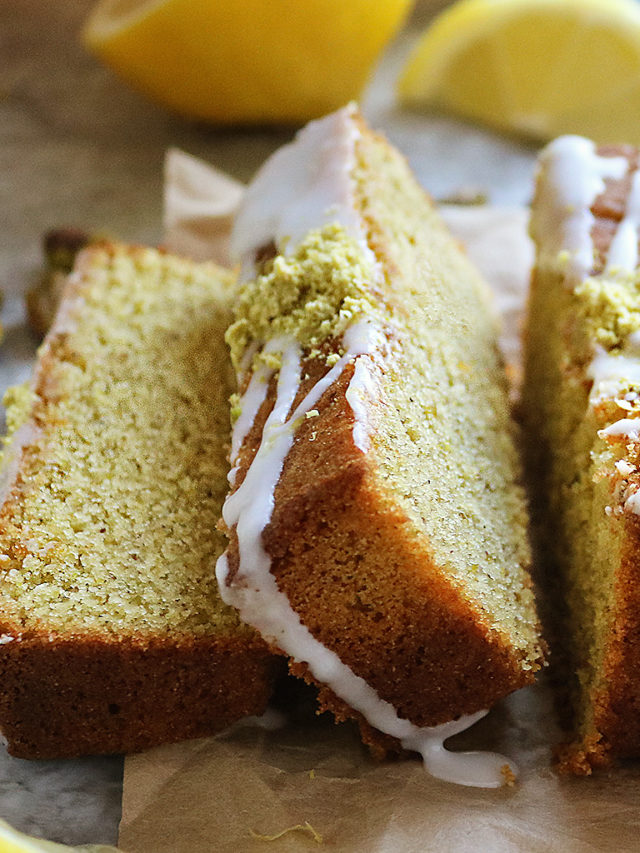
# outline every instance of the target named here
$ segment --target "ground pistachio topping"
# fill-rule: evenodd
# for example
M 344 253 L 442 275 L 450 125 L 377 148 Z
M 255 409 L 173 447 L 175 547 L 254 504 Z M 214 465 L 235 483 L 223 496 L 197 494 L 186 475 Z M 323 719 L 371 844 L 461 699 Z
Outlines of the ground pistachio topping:
M 240 368 L 244 354 L 251 343 L 263 344 L 277 337 L 295 340 L 310 357 L 319 357 L 322 343 L 331 338 L 339 339 L 358 317 L 375 315 L 381 310 L 371 293 L 375 270 L 359 242 L 350 237 L 340 225 L 333 224 L 310 232 L 291 254 L 280 254 L 266 262 L 260 274 L 240 287 L 235 307 L 236 320 L 229 329 L 226 336 L 236 369 Z M 280 353 L 272 351 L 266 354 L 259 351 L 254 358 L 274 369 L 279 369 Z
M 614 273 L 586 278 L 575 290 L 580 313 L 584 320 L 585 332 L 589 339 L 609 350 L 623 346 L 626 339 L 635 332 L 640 331 L 640 270 L 633 273 L 627 272 Z

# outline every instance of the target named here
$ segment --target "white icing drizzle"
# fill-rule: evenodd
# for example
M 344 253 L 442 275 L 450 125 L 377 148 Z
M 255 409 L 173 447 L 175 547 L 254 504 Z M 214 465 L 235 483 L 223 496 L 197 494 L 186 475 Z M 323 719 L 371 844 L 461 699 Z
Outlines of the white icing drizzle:
M 626 499 L 624 506 L 625 510 L 632 513 L 636 515 L 640 515 L 640 490 L 637 490 Z
M 632 271 L 637 267 L 639 258 L 638 248 L 640 220 L 640 170 L 636 170 L 632 178 L 630 191 L 627 201 L 625 214 L 618 226 L 609 249 L 606 268 L 607 272 L 617 269 Z
M 640 439 L 640 419 L 632 419 L 624 418 L 613 423 L 598 432 L 599 437 L 614 437 L 625 436 L 636 442 Z
M 231 251 L 242 263 L 241 280 L 246 280 L 256 275 L 255 264 L 256 252 L 273 242 L 283 254 L 291 253 L 309 231 L 338 222 L 360 245 L 371 264 L 377 266 L 374 255 L 368 245 L 354 204 L 352 173 L 355 163 L 355 145 L 360 133 L 354 118 L 357 109 L 352 104 L 334 113 L 310 123 L 298 133 L 294 141 L 275 152 L 260 169 L 250 185 L 238 213 L 231 239 Z
M 623 477 L 627 477 L 636 470 L 633 465 L 629 464 L 626 460 L 618 460 L 615 464 L 615 466 L 618 471 Z
M 355 446 L 362 452 L 366 454 L 370 446 L 370 439 L 367 427 L 368 422 L 366 401 L 376 398 L 376 389 L 371 370 L 367 364 L 367 360 L 363 357 L 356 360 L 353 375 L 346 393 L 346 398 L 354 414 L 353 438 Z
M 227 476 L 229 484 L 235 486 L 238 468 L 237 463 L 238 455 L 244 441 L 254 422 L 258 412 L 266 398 L 269 385 L 269 380 L 273 372 L 261 364 L 254 370 L 247 388 L 240 400 L 240 414 L 236 420 L 232 434 L 230 461 L 232 466 Z
M 596 346 L 596 354 L 590 365 L 590 374 L 594 381 L 589 401 L 593 404 L 601 400 L 615 398 L 620 391 L 631 383 L 640 386 L 640 332 L 634 332 L 628 336 L 620 353 L 616 354 L 609 353 L 600 346 Z M 640 441 L 640 419 L 622 418 L 612 423 L 598 432 L 600 439 L 625 437 L 634 442 Z M 626 497 L 624 504 L 625 511 L 640 515 L 640 489 Z M 624 477 L 636 469 L 624 460 L 619 460 L 616 464 L 616 469 Z
M 591 403 L 606 399 L 613 398 L 618 394 L 622 387 L 631 384 L 640 386 L 640 335 L 636 332 L 629 336 L 625 341 L 621 350 L 617 352 L 609 352 L 599 345 L 595 345 L 595 353 L 588 369 L 588 375 L 593 381 L 590 397 Z
M 436 727 L 419 727 L 399 717 L 392 705 L 379 697 L 373 688 L 341 661 L 337 654 L 316 640 L 291 607 L 287 598 L 279 589 L 271 570 L 271 560 L 262 543 L 262 533 L 272 516 L 275 490 L 287 455 L 293 443 L 297 424 L 339 377 L 347 364 L 372 353 L 379 341 L 379 335 L 366 320 L 348 329 L 344 337 L 345 354 L 311 390 L 293 412 L 289 414 L 299 388 L 301 369 L 301 353 L 297 342 L 280 339 L 270 341 L 264 349 L 283 352 L 274 407 L 266 422 L 261 443 L 241 485 L 226 501 L 223 510 L 224 521 L 230 527 L 235 526 L 238 539 L 239 570 L 228 586 L 229 567 L 226 553 L 218 559 L 216 573 L 223 600 L 238 609 L 241 618 L 296 661 L 306 663 L 314 678 L 325 684 L 351 707 L 360 712 L 374 728 L 399 739 L 404 748 L 419 752 L 428 771 L 438 778 L 467 786 L 498 787 L 504 784 L 502 769 L 506 764 L 513 773 L 516 769 L 502 756 L 492 753 L 451 753 L 444 748 L 444 740 L 471 726 L 488 712 L 482 711 Z
M 562 268 L 571 284 L 591 274 L 594 262 L 594 249 L 591 235 L 594 219 L 590 209 L 596 199 L 605 189 L 605 179 L 622 179 L 630 166 L 625 157 L 604 157 L 597 155 L 595 143 L 578 136 L 562 136 L 550 143 L 540 155 L 536 197 L 531 223 L 531 234 L 539 246 L 538 267 L 543 268 Z

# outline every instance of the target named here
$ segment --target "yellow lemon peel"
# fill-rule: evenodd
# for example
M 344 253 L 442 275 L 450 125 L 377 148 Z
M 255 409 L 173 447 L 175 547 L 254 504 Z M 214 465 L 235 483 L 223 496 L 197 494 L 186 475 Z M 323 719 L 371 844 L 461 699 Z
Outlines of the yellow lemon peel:
M 324 114 L 359 96 L 377 57 L 398 28 L 410 6 L 410 0 L 319 0 L 310 3 L 295 0 L 172 0 L 100 0 L 83 29 L 84 45 L 140 92 L 187 117 L 223 123 L 302 122 Z
M 459 0 L 437 17 L 420 39 L 401 76 L 397 89 L 403 102 L 414 106 L 438 108 L 507 132 L 543 140 L 565 133 L 584 134 L 601 143 L 624 141 L 640 145 L 640 112 L 629 107 L 640 100 L 640 4 L 632 0 Z

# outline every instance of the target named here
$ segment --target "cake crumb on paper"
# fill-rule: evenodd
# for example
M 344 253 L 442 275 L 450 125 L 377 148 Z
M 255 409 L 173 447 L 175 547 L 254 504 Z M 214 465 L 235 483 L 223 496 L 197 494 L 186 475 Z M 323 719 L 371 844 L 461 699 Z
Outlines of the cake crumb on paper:
M 503 778 L 503 785 L 506 787 L 514 787 L 516 782 L 516 777 L 510 765 L 505 763 L 501 768 L 501 774 Z

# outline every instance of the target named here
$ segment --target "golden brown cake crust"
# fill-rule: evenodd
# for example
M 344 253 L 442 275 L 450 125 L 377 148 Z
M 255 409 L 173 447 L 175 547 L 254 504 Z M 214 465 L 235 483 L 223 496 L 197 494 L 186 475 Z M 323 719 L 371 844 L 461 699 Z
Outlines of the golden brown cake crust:
M 0 658 L 0 721 L 10 754 L 23 758 L 59 758 L 95 754 L 130 753 L 161 744 L 214 734 L 246 715 L 261 714 L 269 701 L 277 662 L 259 640 L 252 645 L 230 637 L 187 638 L 181 642 L 156 637 L 145 639 L 128 638 L 117 641 L 95 635 L 54 637 L 40 636 L 7 643 Z

